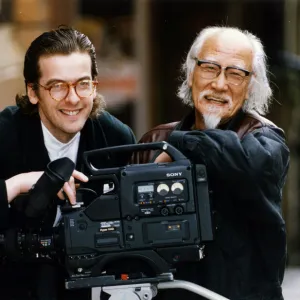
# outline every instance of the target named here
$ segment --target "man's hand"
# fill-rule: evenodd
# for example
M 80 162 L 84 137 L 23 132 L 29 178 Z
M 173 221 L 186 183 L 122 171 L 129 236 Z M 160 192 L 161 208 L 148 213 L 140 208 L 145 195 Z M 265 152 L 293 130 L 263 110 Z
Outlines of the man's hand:
M 22 193 L 25 193 L 29 191 L 33 185 L 37 182 L 44 172 L 40 171 L 38 172 L 32 172 L 24 173 L 16 175 L 5 181 L 6 183 L 8 203 L 9 203 L 17 196 Z M 87 182 L 89 178 L 82 173 L 78 171 L 74 170 L 74 171 L 69 181 L 65 183 L 62 190 L 64 191 L 68 198 L 71 204 L 76 204 L 76 197 L 75 178 L 83 182 Z M 61 190 L 58 194 L 58 197 L 64 201 L 65 198 Z
M 156 163 L 161 163 L 172 162 L 172 160 L 170 156 L 165 152 L 162 152 L 155 160 Z
M 66 181 L 61 191 L 57 194 L 58 196 L 61 200 L 65 200 L 64 192 L 68 198 L 71 205 L 72 205 L 76 204 L 76 190 L 75 179 L 79 180 L 83 182 L 87 182 L 89 178 L 82 173 L 78 171 L 75 170 L 67 183 Z
M 10 178 L 5 181 L 6 184 L 7 194 L 8 203 L 10 203 L 13 199 L 19 195 L 19 194 L 28 192 L 31 187 L 38 181 L 38 179 L 42 176 L 43 172 L 30 172 L 26 173 L 22 173 L 14 176 Z

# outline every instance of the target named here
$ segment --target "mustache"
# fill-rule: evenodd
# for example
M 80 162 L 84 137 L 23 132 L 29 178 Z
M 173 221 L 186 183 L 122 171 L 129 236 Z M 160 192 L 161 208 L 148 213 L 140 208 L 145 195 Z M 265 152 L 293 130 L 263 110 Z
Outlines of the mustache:
M 229 103 L 230 104 L 232 104 L 232 99 L 229 95 L 225 95 L 216 93 L 215 92 L 210 90 L 206 90 L 206 91 L 201 92 L 198 97 L 198 100 L 201 100 L 201 98 L 208 97 L 213 98 L 220 101 L 225 101 Z

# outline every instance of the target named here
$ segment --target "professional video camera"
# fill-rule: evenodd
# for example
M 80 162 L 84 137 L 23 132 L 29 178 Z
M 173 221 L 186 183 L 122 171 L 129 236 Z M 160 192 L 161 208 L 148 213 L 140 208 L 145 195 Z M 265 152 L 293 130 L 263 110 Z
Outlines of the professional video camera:
M 19 229 L 15 231 L 9 231 L 1 235 L 0 243 L 6 252 L 17 253 L 19 257 L 32 254 L 57 259 L 63 264 L 68 274 L 66 281 L 66 289 L 151 283 L 172 282 L 177 263 L 191 261 L 199 261 L 203 256 L 204 243 L 213 239 L 207 177 L 205 166 L 198 164 L 194 165 L 178 150 L 165 142 L 119 146 L 84 152 L 84 161 L 88 171 L 89 181 L 81 185 L 77 192 L 77 206 L 66 205 L 61 208 L 62 217 L 58 226 L 50 230 Z M 70 177 L 74 169 L 74 165 L 67 157 L 50 163 L 44 174 L 30 192 L 28 201 L 23 209 L 28 217 L 34 219 L 43 212 L 59 190 Z M 113 161 L 113 155 L 146 150 L 158 150 L 167 152 L 174 161 L 170 163 L 133 164 L 108 168 L 96 168 L 92 162 Z

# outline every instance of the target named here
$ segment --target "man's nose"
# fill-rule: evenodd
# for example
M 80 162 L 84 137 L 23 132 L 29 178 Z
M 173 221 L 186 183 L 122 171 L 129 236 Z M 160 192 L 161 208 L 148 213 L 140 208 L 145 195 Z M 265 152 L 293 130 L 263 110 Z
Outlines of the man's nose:
M 75 90 L 75 87 L 73 86 L 69 86 L 69 91 L 67 96 L 65 100 L 65 101 L 73 104 L 77 104 L 80 100 L 80 98 L 77 94 Z
M 226 91 L 228 88 L 228 82 L 224 71 L 221 71 L 219 75 L 214 79 L 213 78 L 212 87 L 217 90 Z

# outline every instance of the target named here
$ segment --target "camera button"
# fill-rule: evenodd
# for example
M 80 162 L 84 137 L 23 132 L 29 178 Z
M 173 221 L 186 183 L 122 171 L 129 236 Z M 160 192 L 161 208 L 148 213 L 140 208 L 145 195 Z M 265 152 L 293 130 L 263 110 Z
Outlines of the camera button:
M 169 211 L 167 207 L 163 207 L 160 211 L 161 215 L 163 216 L 167 216 L 169 213 Z
M 126 234 L 126 240 L 129 241 L 134 241 L 134 234 L 130 233 L 128 234 Z
M 83 222 L 78 222 L 78 229 L 82 231 L 85 231 L 87 228 L 87 224 L 84 220 Z
M 175 212 L 175 214 L 180 215 L 182 215 L 184 211 L 183 207 L 181 206 L 176 206 L 174 210 Z

